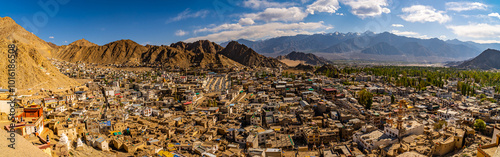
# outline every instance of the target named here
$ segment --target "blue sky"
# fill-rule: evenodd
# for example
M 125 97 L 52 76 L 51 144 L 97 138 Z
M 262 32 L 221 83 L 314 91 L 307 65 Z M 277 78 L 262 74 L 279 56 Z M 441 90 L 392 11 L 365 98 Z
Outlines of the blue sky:
M 500 43 L 500 10 L 499 1 L 452 1 L 418 0 L 414 1 L 402 0 L 295 0 L 289 1 L 267 0 L 201 0 L 185 2 L 181 1 L 132 1 L 124 0 L 120 1 L 74 0 L 41 0 L 30 3 L 23 1 L 4 1 L 0 8 L 0 17 L 8 16 L 12 18 L 18 23 L 44 40 L 60 45 L 65 45 L 82 38 L 101 45 L 120 39 L 131 39 L 140 44 L 168 45 L 178 41 L 194 41 L 202 39 L 207 39 L 218 43 L 242 38 L 252 40 L 258 40 L 281 36 L 287 36 L 299 34 L 306 34 L 340 32 L 359 32 L 372 31 L 378 33 L 387 31 L 399 35 L 421 38 L 459 39 L 465 41 L 473 41 L 483 43 Z

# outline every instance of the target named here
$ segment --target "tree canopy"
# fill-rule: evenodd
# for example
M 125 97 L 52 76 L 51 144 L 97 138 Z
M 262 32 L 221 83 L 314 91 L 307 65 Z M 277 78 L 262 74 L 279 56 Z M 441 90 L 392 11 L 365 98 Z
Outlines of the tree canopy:
M 483 131 L 486 127 L 486 123 L 481 119 L 477 119 L 474 124 L 474 128 L 478 130 Z
M 373 94 L 368 91 L 365 88 L 363 89 L 358 93 L 359 99 L 359 103 L 365 107 L 365 109 L 370 109 L 372 105 L 373 102 L 372 97 L 373 99 Z
M 345 67 L 339 70 L 340 73 L 345 74 L 365 73 L 367 74 L 381 77 L 381 81 L 392 83 L 398 86 L 411 87 L 415 88 L 417 90 L 425 90 L 427 86 L 433 86 L 442 87 L 446 84 L 448 80 L 456 80 L 457 82 L 458 89 L 462 95 L 467 95 L 471 96 L 475 95 L 475 90 L 485 86 L 490 86 L 494 87 L 496 93 L 500 92 L 500 73 L 488 71 L 474 70 L 464 70 L 452 68 L 436 67 L 419 67 L 405 66 L 407 67 L 399 66 L 369 66 L 367 67 Z

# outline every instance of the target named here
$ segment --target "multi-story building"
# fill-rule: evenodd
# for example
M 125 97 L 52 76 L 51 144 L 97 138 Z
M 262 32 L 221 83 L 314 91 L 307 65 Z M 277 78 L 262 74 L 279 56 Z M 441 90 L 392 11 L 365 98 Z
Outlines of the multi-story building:
M 402 135 L 400 135 L 404 137 L 410 135 L 420 135 L 424 133 L 424 125 L 421 124 L 415 121 L 410 121 L 405 123 L 404 122 L 403 127 L 404 131 Z M 399 135 L 399 131 L 394 123 L 393 125 L 390 124 L 386 124 L 384 128 L 384 134 L 385 134 L 391 137 L 395 137 L 398 138 L 400 134 Z
M 397 142 L 398 141 L 397 138 L 393 138 L 385 134 L 379 130 L 376 130 L 369 133 L 364 133 L 359 132 L 353 135 L 353 141 L 357 143 L 358 143 L 358 145 L 364 149 L 370 150 L 378 148 L 378 146 L 383 145 L 389 145 Z

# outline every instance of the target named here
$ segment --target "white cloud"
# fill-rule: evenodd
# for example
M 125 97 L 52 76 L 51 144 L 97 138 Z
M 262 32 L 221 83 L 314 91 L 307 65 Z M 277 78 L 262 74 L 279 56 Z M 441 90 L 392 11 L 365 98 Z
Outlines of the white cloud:
M 323 21 L 318 22 L 310 22 L 306 23 L 302 22 L 296 23 L 289 23 L 273 22 L 259 25 L 255 25 L 243 26 L 243 28 L 229 29 L 218 32 L 204 36 L 195 37 L 187 39 L 186 42 L 191 42 L 199 40 L 209 40 L 215 42 L 222 42 L 231 40 L 244 39 L 255 40 L 268 38 L 282 36 L 290 36 L 300 34 L 312 34 L 324 31 L 333 28 L 332 26 L 324 25 Z M 220 27 L 219 25 L 214 28 Z M 231 25 L 230 23 L 226 25 Z
M 180 13 L 175 17 L 171 18 L 165 22 L 167 23 L 167 24 L 172 22 L 179 21 L 185 19 L 192 18 L 196 18 L 200 17 L 202 18 L 207 17 L 205 16 L 211 12 L 207 10 L 202 10 L 192 13 L 190 9 L 189 8 Z
M 255 23 L 254 20 L 253 20 L 250 18 L 242 18 L 240 19 L 238 24 L 243 25 L 251 25 Z
M 458 12 L 472 10 L 486 10 L 488 6 L 488 5 L 482 3 L 476 2 L 447 2 L 445 5 L 447 10 L 456 11 Z
M 401 18 L 406 21 L 413 22 L 422 22 L 420 23 L 429 22 L 436 22 L 443 23 L 447 22 L 451 20 L 450 16 L 446 15 L 444 11 L 438 11 L 431 6 L 417 5 L 412 5 L 414 6 L 403 8 L 402 7 L 402 12 L 407 13 L 404 15 L 400 15 Z
M 223 25 L 216 26 L 212 28 L 205 28 L 199 29 L 194 31 L 194 33 L 207 32 L 217 32 L 227 30 L 239 30 L 244 28 L 243 26 L 238 23 L 234 24 L 229 24 L 225 23 L 227 24 L 221 24 Z
M 447 38 L 447 37 L 448 36 L 443 35 L 439 36 L 440 37 L 438 38 L 443 40 Z
M 342 13 L 336 13 L 336 15 L 340 16 L 344 16 L 344 14 Z
M 402 32 L 398 30 L 393 30 L 390 32 L 396 35 L 405 36 L 414 36 L 419 35 L 418 33 L 409 31 L 402 31 Z
M 308 14 L 313 14 L 316 12 L 320 12 L 335 13 L 340 7 L 338 0 L 318 0 L 313 3 L 307 6 L 306 12 L 310 13 Z
M 404 27 L 404 25 L 400 24 L 393 24 L 390 26 L 395 27 Z
M 301 0 L 299 1 L 303 4 L 309 2 L 311 0 Z
M 255 9 L 272 8 L 279 8 L 288 7 L 296 5 L 296 3 L 290 2 L 285 2 L 281 3 L 277 2 L 271 2 L 267 0 L 247 0 L 243 2 L 244 7 Z
M 474 42 L 482 44 L 485 44 L 498 43 L 500 44 L 500 40 L 471 40 Z
M 183 36 L 188 34 L 189 33 L 182 30 L 179 30 L 175 32 L 175 35 L 178 36 Z
M 308 14 L 302 11 L 300 8 L 296 7 L 292 7 L 290 8 L 268 8 L 266 9 L 262 12 L 256 13 L 252 13 L 243 15 L 245 19 L 246 18 L 252 19 L 254 21 L 263 21 L 267 22 L 272 21 L 280 21 L 291 22 L 302 21 L 306 16 L 307 18 Z
M 473 15 L 468 15 L 463 14 L 459 15 L 465 18 L 489 18 L 488 15 L 481 14 Z
M 54 36 L 49 36 L 50 39 L 54 39 Z
M 342 3 L 351 7 L 351 13 L 363 19 L 364 18 L 369 17 L 373 17 L 381 15 L 383 13 L 390 13 L 390 9 L 384 6 L 388 6 L 388 4 L 386 0 L 341 0 Z
M 479 38 L 500 38 L 500 25 L 492 25 L 484 23 L 480 23 L 478 24 L 458 25 L 453 25 L 447 26 L 447 28 L 452 30 L 453 33 L 457 35 L 462 37 Z
M 409 37 L 416 38 L 424 39 L 428 39 L 430 38 L 426 35 L 420 35 L 419 33 L 410 31 L 405 31 L 393 30 L 390 32 L 396 35 Z
M 488 14 L 489 17 L 493 17 L 500 18 L 500 14 L 498 13 L 492 13 Z

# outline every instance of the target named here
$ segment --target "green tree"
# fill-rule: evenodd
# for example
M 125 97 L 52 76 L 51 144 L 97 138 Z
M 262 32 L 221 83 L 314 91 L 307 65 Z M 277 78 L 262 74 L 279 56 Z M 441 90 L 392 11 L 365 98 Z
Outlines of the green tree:
M 441 120 L 439 121 L 438 122 L 433 124 L 435 126 L 433 126 L 435 130 L 440 130 L 438 129 L 444 128 L 442 127 L 447 125 L 447 122 L 443 120 Z
M 477 119 L 474 124 L 474 128 L 478 130 L 483 131 L 486 127 L 486 126 L 485 122 L 481 119 Z
M 365 107 L 365 109 L 370 109 L 372 105 L 373 102 L 372 97 L 373 99 L 373 94 L 366 90 L 367 89 L 363 89 L 358 93 L 359 99 L 359 103 Z
M 329 77 L 331 73 L 330 69 L 327 69 L 325 73 L 325 76 Z

